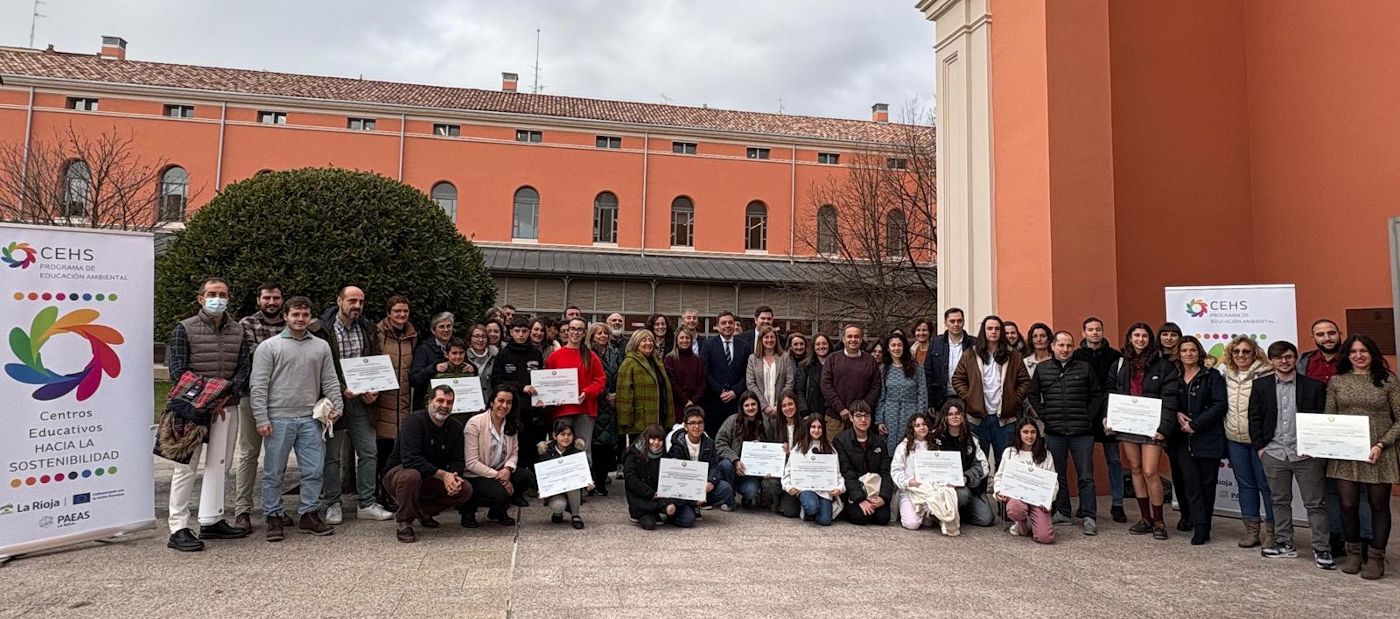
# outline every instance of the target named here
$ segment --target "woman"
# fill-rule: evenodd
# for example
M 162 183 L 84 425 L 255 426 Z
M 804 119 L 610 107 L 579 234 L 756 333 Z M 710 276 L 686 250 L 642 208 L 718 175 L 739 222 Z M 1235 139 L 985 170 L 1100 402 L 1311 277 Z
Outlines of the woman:
M 882 342 L 877 341 L 869 344 L 868 352 L 872 357 L 878 360 L 883 358 L 884 352 L 884 347 Z
M 648 328 L 656 338 L 657 346 L 657 357 L 662 358 L 675 348 L 675 336 L 670 327 L 668 319 L 663 315 L 657 314 L 651 316 L 647 322 Z
M 473 416 L 465 427 L 465 477 L 472 487 L 472 497 L 459 508 L 462 518 L 461 527 L 477 528 L 476 512 L 479 507 L 486 506 L 488 519 L 502 526 L 514 526 L 517 522 L 507 514 L 511 497 L 520 495 L 529 484 L 528 475 L 524 469 L 516 469 L 519 454 L 518 437 L 520 425 L 516 412 L 521 398 L 515 388 L 509 384 L 494 387 L 487 398 L 489 414 Z
M 801 384 L 797 377 L 797 366 L 801 364 L 807 357 L 810 353 L 810 342 L 807 336 L 803 334 L 794 332 L 789 334 L 785 343 L 784 349 L 794 366 L 794 382 L 795 386 Z
M 1329 460 L 1327 467 L 1327 478 L 1335 479 L 1341 499 L 1342 522 L 1347 554 L 1340 569 L 1347 574 L 1361 573 L 1362 578 L 1373 580 L 1381 578 L 1385 570 L 1385 552 L 1391 526 L 1390 502 L 1393 484 L 1400 483 L 1400 462 L 1395 445 L 1400 435 L 1400 386 L 1374 340 L 1367 335 L 1351 335 L 1340 349 L 1346 353 L 1339 363 L 1336 375 L 1329 381 L 1324 412 L 1328 415 L 1359 415 L 1367 417 L 1373 444 L 1366 462 L 1346 460 Z M 1371 509 L 1372 537 L 1369 554 L 1363 568 L 1358 509 L 1361 501 L 1366 501 Z
M 498 351 L 502 346 L 502 338 L 505 331 L 504 324 L 501 320 L 488 320 L 485 324 L 488 346 Z M 483 375 L 489 375 L 490 372 L 483 371 Z
M 1007 532 L 1014 536 L 1030 536 L 1039 544 L 1050 544 L 1054 542 L 1055 533 L 1050 510 L 1043 506 L 1033 505 L 995 493 L 994 498 L 1006 504 L 1007 518 L 1014 522 Z M 1006 449 L 1001 459 L 1005 466 L 1032 466 L 1055 473 L 1054 462 L 1047 452 L 1045 439 L 1040 433 L 1038 424 L 1033 420 L 1023 418 L 1017 425 L 1017 442 Z M 1005 468 L 998 468 L 993 483 L 993 487 L 1000 487 Z M 1050 495 L 1054 496 L 1058 491 L 1057 486 Z
M 896 445 L 902 442 L 902 432 L 912 415 L 928 410 L 926 379 L 922 366 L 915 363 L 903 335 L 896 334 L 885 338 L 885 356 L 881 360 L 882 386 L 874 417 L 878 433 L 883 436 L 888 449 L 893 453 Z
M 504 322 L 504 314 L 501 308 L 497 307 L 491 307 L 484 313 L 484 320 L 487 322 L 499 321 Z
M 820 526 L 829 526 L 834 517 L 838 516 L 842 506 L 838 499 L 843 490 L 842 485 L 838 480 L 835 487 L 828 491 L 803 489 L 794 484 L 791 474 L 791 467 L 785 467 L 781 486 L 788 496 L 794 497 L 799 501 L 801 508 L 799 515 L 803 520 L 814 521 Z M 803 424 L 807 431 L 802 433 L 792 449 L 792 453 L 802 456 L 814 454 L 836 454 L 826 434 L 824 417 L 820 415 L 811 415 L 804 420 Z
M 1158 340 L 1162 354 L 1168 358 L 1168 360 L 1174 363 L 1177 361 L 1178 347 L 1183 335 L 1180 327 L 1176 323 L 1168 321 L 1163 323 L 1158 330 Z
M 619 431 L 625 435 L 639 434 L 652 425 L 681 423 L 673 409 L 673 396 L 669 378 L 656 357 L 656 338 L 650 331 L 643 329 L 633 333 L 627 345 L 625 357 L 618 371 L 616 402 Z
M 494 360 L 498 352 L 498 348 L 490 343 L 490 338 L 487 326 L 479 324 L 471 326 L 468 343 L 469 347 L 466 353 L 466 358 L 475 368 L 478 375 L 482 377 L 482 390 L 489 389 L 489 378 Z
M 936 491 L 932 484 L 925 485 L 916 478 L 915 455 L 935 448 L 932 439 L 933 421 L 927 412 L 919 412 L 909 418 L 892 454 L 891 467 L 891 478 L 896 486 L 899 523 L 907 530 L 915 530 L 935 520 L 933 512 L 937 507 L 932 493 Z
M 746 390 L 739 398 L 739 411 L 726 419 L 715 436 L 715 445 L 721 462 L 728 466 L 730 470 L 721 470 L 721 476 L 731 482 L 740 498 L 742 507 L 748 508 L 757 503 L 765 478 L 749 475 L 742 460 L 743 447 L 746 442 L 771 442 L 768 431 L 769 423 L 764 419 L 758 394 Z
M 1007 343 L 1010 348 L 1023 356 L 1027 356 L 1028 350 L 1025 341 L 1021 334 L 1018 326 L 1015 322 L 1009 321 L 1003 322 L 1004 335 Z
M 580 392 L 579 403 L 554 406 L 550 412 L 550 421 L 568 420 L 575 436 L 585 444 L 584 450 L 591 465 L 593 454 L 592 447 L 595 421 L 598 414 L 598 398 L 606 388 L 606 373 L 601 361 L 584 343 L 587 324 L 582 318 L 575 318 L 565 323 L 564 344 L 546 359 L 545 369 L 576 370 Z
M 932 325 L 929 320 L 920 319 L 915 322 L 913 329 L 914 340 L 911 346 L 911 354 L 917 366 L 923 367 L 925 358 L 927 354 L 933 335 Z
M 549 325 L 546 321 L 552 322 L 548 317 L 534 318 L 531 322 L 529 340 L 531 345 L 540 351 L 543 357 L 547 359 L 555 350 L 557 343 L 552 339 L 548 337 Z
M 965 404 L 958 399 L 949 399 L 944 403 L 932 433 L 932 449 L 960 453 L 963 466 L 964 485 L 951 490 L 955 492 L 957 509 L 946 517 L 938 518 L 943 535 L 958 536 L 962 521 L 975 526 L 987 527 L 994 523 L 994 515 L 985 495 L 987 487 L 989 469 L 987 456 L 977 437 L 967 428 Z
M 695 335 L 694 331 L 682 326 L 676 333 L 676 345 L 664 358 L 664 366 L 672 385 L 674 393 L 674 410 L 683 411 L 686 407 L 700 404 L 706 389 L 706 372 L 702 359 L 691 350 Z
M 797 396 L 800 413 L 804 415 L 810 413 L 824 413 L 824 397 L 821 391 L 821 377 L 824 360 L 832 348 L 828 336 L 818 334 L 806 342 L 806 348 L 801 358 L 794 358 L 794 391 Z M 818 354 L 818 342 L 826 352 Z M 815 405 L 817 410 L 810 409 Z
M 962 355 L 950 380 L 953 390 L 966 406 L 965 414 L 983 449 L 988 451 L 988 457 L 999 458 L 1005 447 L 1011 444 L 1014 430 L 1011 426 L 1021 412 L 1021 404 L 1029 393 L 1030 379 L 1021 355 L 1009 346 L 1004 336 L 1003 323 L 998 316 L 990 315 L 982 320 L 977 338 L 970 350 Z
M 782 444 L 785 454 L 791 454 L 793 448 L 803 432 L 802 421 L 796 393 L 790 391 L 783 394 L 779 400 L 779 417 L 769 440 Z M 763 491 L 774 498 L 772 506 L 773 511 L 789 518 L 794 518 L 798 516 L 801 508 L 800 501 L 782 490 L 781 479 L 766 478 L 763 483 Z
M 636 442 L 628 448 L 624 458 L 624 478 L 626 501 L 630 519 L 648 531 L 655 530 L 658 523 L 676 515 L 675 500 L 658 497 L 660 462 L 665 454 L 664 441 L 665 431 L 662 426 L 653 424 L 645 428 Z
M 1033 376 L 1035 369 L 1040 363 L 1050 359 L 1053 355 L 1050 349 L 1050 345 L 1053 341 L 1053 332 L 1045 323 L 1035 323 L 1027 333 L 1028 351 L 1023 360 L 1029 375 Z
M 746 370 L 746 389 L 758 397 L 764 422 L 770 424 L 776 421 L 778 399 L 781 393 L 794 389 L 795 378 L 791 360 L 782 351 L 777 333 L 771 326 L 765 326 L 760 329 L 754 353 L 748 358 Z
M 559 419 L 554 422 L 552 440 L 539 443 L 537 447 L 539 454 L 539 463 L 581 453 L 585 453 L 585 444 L 582 438 L 575 438 L 573 427 L 567 419 Z M 563 513 L 567 509 L 571 515 L 571 526 L 578 531 L 585 526 L 580 514 L 580 506 L 582 502 L 582 491 L 576 489 L 556 495 L 540 498 L 551 510 L 551 522 L 560 525 L 563 521 Z M 595 485 L 591 484 L 585 490 L 593 490 Z
M 1150 435 L 1118 432 L 1113 435 L 1119 443 L 1122 457 L 1131 472 L 1131 480 L 1142 518 L 1128 530 L 1133 535 L 1152 534 L 1156 540 L 1165 540 L 1168 536 L 1163 517 L 1164 494 L 1159 474 L 1160 463 L 1166 440 L 1175 425 L 1178 406 L 1179 376 L 1177 370 L 1162 353 L 1150 327 L 1145 323 L 1137 322 L 1128 328 L 1120 360 L 1108 374 L 1106 393 L 1151 398 L 1161 401 L 1160 421 L 1156 432 Z M 1107 432 L 1114 432 L 1106 417 L 1103 425 Z
M 413 352 L 410 374 L 410 382 L 414 393 L 413 406 L 417 408 L 425 405 L 430 398 L 430 381 L 435 374 L 446 371 L 448 346 L 453 338 L 455 319 L 451 312 L 439 312 L 433 316 L 429 323 L 432 336 L 419 341 Z
M 399 382 L 400 389 L 379 393 L 374 403 L 378 471 L 382 473 L 393 451 L 394 443 L 402 423 L 413 411 L 411 392 L 410 373 L 417 337 L 416 328 L 409 322 L 410 310 L 408 301 L 403 295 L 393 295 L 386 303 L 387 316 L 378 323 L 375 335 L 380 353 L 388 356 Z M 376 479 L 376 487 L 383 495 L 382 480 Z M 389 505 L 381 500 L 382 505 Z
M 1254 380 L 1273 373 L 1272 367 L 1254 340 L 1246 335 L 1239 335 L 1230 340 L 1226 349 L 1229 356 L 1222 369 L 1227 391 L 1228 408 L 1225 419 L 1225 428 L 1229 462 L 1235 476 L 1239 493 L 1239 501 L 1245 532 L 1237 544 L 1240 548 L 1272 547 L 1274 540 L 1274 518 L 1272 497 L 1260 457 L 1252 447 L 1248 429 L 1248 406 Z M 1261 503 L 1263 508 L 1262 529 L 1261 524 Z
M 604 323 L 593 323 L 589 328 L 587 339 L 593 353 L 601 360 L 606 377 L 604 392 L 598 399 L 598 411 L 593 435 L 594 455 L 591 465 L 595 486 L 590 495 L 608 496 L 607 485 L 611 482 L 607 475 L 616 470 L 620 455 L 625 446 L 621 439 L 617 421 L 616 399 L 617 377 L 623 357 L 623 350 L 612 344 L 610 328 Z
M 1191 545 L 1202 545 L 1210 540 L 1220 461 L 1227 456 L 1224 423 L 1227 407 L 1227 394 L 1224 380 L 1216 370 L 1204 367 L 1206 352 L 1201 342 L 1192 335 L 1178 340 L 1176 365 L 1179 373 L 1177 426 L 1179 430 L 1168 443 L 1173 466 L 1173 480 L 1178 492 L 1182 520 L 1190 523 L 1189 529 L 1178 526 L 1178 530 L 1193 531 Z

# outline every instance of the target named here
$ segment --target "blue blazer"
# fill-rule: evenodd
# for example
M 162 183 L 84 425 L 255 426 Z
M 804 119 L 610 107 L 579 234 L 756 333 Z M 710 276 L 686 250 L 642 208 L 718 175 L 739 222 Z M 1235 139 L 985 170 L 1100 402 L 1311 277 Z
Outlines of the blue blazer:
M 950 347 L 946 331 L 931 340 L 929 349 L 925 356 L 924 369 L 927 387 L 929 391 L 928 403 L 931 408 L 940 409 L 945 400 L 950 383 L 950 377 L 948 369 Z M 971 333 L 964 331 L 962 350 L 966 351 L 975 345 L 976 339 Z
M 707 396 L 712 396 L 717 401 L 720 393 L 727 390 L 734 390 L 737 396 L 746 390 L 746 374 L 748 358 L 752 355 L 753 349 L 751 345 L 737 337 L 732 340 L 732 359 L 726 363 L 722 337 L 715 336 L 706 339 L 701 346 L 700 357 L 706 368 Z

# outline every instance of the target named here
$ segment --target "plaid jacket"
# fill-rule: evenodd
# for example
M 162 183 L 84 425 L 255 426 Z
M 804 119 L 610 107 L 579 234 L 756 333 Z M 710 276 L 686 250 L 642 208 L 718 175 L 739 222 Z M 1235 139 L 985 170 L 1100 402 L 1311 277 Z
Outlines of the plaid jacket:
M 627 353 L 617 374 L 616 406 L 619 431 L 624 434 L 639 434 L 652 424 L 668 425 L 664 420 L 670 420 L 673 395 L 671 386 L 666 373 L 659 363 L 654 364 L 638 352 Z
M 284 329 L 286 325 L 284 316 L 280 314 L 274 317 L 275 322 L 269 320 L 262 312 L 258 311 L 241 319 L 240 322 L 250 340 L 253 349 L 256 350 L 257 345 L 270 338 L 277 335 Z

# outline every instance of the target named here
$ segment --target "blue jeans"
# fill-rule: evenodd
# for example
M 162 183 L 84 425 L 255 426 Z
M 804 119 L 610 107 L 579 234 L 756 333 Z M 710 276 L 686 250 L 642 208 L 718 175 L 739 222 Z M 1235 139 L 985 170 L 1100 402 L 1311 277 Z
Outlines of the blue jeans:
M 999 420 L 991 419 L 984 421 L 984 425 L 990 423 L 992 427 L 991 434 L 991 439 L 994 459 L 997 466 L 1001 465 L 1001 457 L 1006 448 L 1013 444 L 1014 438 L 1016 432 L 1017 424 L 1013 422 L 1006 425 L 1000 425 Z
M 801 491 L 798 498 L 802 508 L 803 520 L 814 521 L 821 526 L 829 526 L 832 521 L 832 501 L 819 496 L 815 491 Z
M 721 481 L 728 485 L 731 490 L 731 497 L 728 504 L 733 507 L 733 489 L 737 488 L 739 493 L 745 500 L 754 501 L 759 495 L 761 478 L 745 476 L 739 477 L 732 461 L 721 459 L 716 467 Z M 720 488 L 716 484 L 716 492 Z M 710 504 L 719 504 L 713 502 Z
M 1071 437 L 1047 435 L 1046 442 L 1058 475 L 1058 493 L 1054 502 L 1054 511 L 1066 517 L 1071 516 L 1068 477 L 1068 463 L 1072 457 L 1077 478 L 1077 487 L 1080 500 L 1077 517 L 1096 518 L 1096 485 L 1093 468 L 1093 458 L 1094 438 L 1089 435 Z
M 995 440 L 994 436 L 1000 429 L 997 422 L 994 418 L 982 418 L 980 422 L 972 426 L 973 433 L 980 445 L 983 451 L 986 452 L 989 458 L 993 457 Z
M 713 483 L 714 485 L 711 491 L 707 493 L 706 504 L 714 506 L 723 505 L 733 505 L 734 491 L 729 483 L 722 479 Z M 699 507 L 692 501 L 676 501 L 676 512 L 672 520 L 677 527 L 688 528 L 694 525 L 696 511 Z
M 368 507 L 376 503 L 375 490 L 378 476 L 376 435 L 365 404 L 358 398 L 346 400 L 344 414 L 335 425 L 335 435 L 326 441 L 326 446 L 323 471 L 324 485 L 320 498 L 323 507 L 340 504 L 342 491 L 342 456 L 343 446 L 348 437 L 352 444 L 355 463 L 356 489 L 359 507 Z
M 1125 489 L 1120 447 L 1117 441 L 1102 443 L 1106 463 L 1112 503 L 1114 507 L 1123 507 Z
M 264 514 L 271 517 L 284 514 L 281 497 L 283 478 L 290 454 L 295 448 L 300 472 L 300 502 L 297 514 L 303 515 L 318 509 L 320 505 L 319 498 L 322 488 L 323 471 L 326 443 L 322 436 L 322 424 L 310 416 L 290 418 L 271 418 L 272 434 L 263 440 L 264 452 L 264 466 L 262 478 L 261 501 Z
M 1265 513 L 1264 522 L 1274 523 L 1273 501 L 1262 462 L 1257 453 L 1249 444 L 1232 441 L 1228 441 L 1228 460 L 1236 478 L 1241 512 L 1243 520 L 1260 521 L 1261 496 Z

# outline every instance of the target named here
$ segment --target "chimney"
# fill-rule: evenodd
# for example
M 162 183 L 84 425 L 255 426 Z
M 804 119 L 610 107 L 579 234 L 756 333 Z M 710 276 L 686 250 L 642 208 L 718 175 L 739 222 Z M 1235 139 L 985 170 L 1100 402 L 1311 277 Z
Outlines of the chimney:
M 517 92 L 518 80 L 518 76 L 516 73 L 506 72 L 502 72 L 502 91 L 505 92 L 513 93 Z
M 877 103 L 872 106 L 872 121 L 880 123 L 888 123 L 889 119 L 888 104 L 884 103 Z
M 126 53 L 127 41 L 121 37 L 111 36 L 103 36 L 101 50 L 99 54 L 100 58 L 115 60 L 126 60 Z

